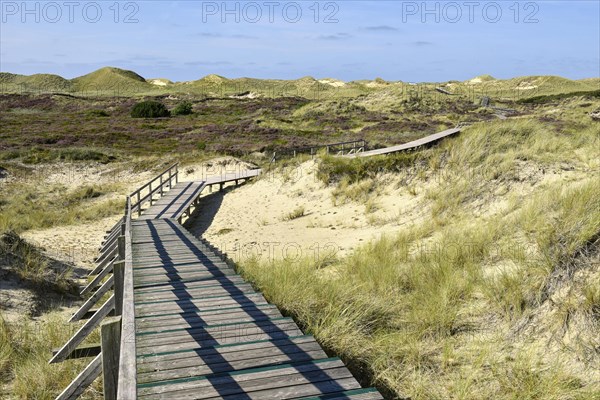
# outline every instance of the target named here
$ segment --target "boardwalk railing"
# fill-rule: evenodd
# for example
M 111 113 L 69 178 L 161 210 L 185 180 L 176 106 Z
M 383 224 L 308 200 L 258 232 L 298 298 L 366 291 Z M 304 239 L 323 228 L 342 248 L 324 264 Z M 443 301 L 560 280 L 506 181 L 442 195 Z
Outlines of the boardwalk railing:
M 133 275 L 132 244 L 131 213 L 132 213 L 131 200 L 128 196 L 125 214 L 124 256 L 124 272 L 120 274 L 123 280 L 121 287 L 119 289 L 123 291 L 120 297 L 122 314 L 121 319 L 120 345 L 118 357 L 118 374 L 114 379 L 116 381 L 116 398 L 121 399 L 134 399 L 138 396 L 136 392 L 137 384 L 135 325 Z M 105 369 L 111 369 L 111 366 L 105 364 Z M 107 385 L 105 383 L 105 398 L 111 398 L 106 396 L 106 389 Z
M 136 334 L 134 296 L 132 219 L 134 213 L 141 214 L 144 203 L 157 201 L 178 182 L 178 164 L 175 164 L 126 197 L 124 215 L 107 233 L 99 251 L 100 255 L 95 260 L 96 266 L 89 274 L 93 277 L 88 285 L 81 290 L 82 295 L 91 294 L 81 307 L 71 317 L 70 322 L 85 321 L 64 346 L 56 350 L 49 362 L 55 363 L 74 358 L 95 357 L 57 398 L 57 400 L 76 399 L 102 372 L 103 376 L 103 390 L 105 399 L 135 399 L 137 395 Z M 181 204 L 171 204 L 168 195 L 163 199 L 175 209 L 171 217 L 181 221 L 182 216 L 190 214 L 190 208 L 197 206 L 197 198 L 206 186 L 219 185 L 221 189 L 228 182 L 238 183 L 258 176 L 261 170 L 252 170 L 234 174 L 229 174 L 210 178 L 200 184 L 197 188 L 186 194 L 190 198 Z M 100 326 L 101 343 L 88 346 L 80 346 L 85 339 Z M 108 295 L 112 289 L 113 293 L 98 309 L 92 309 L 100 300 Z
M 358 139 L 360 140 L 347 141 L 314 146 L 296 148 L 292 149 L 281 149 L 273 153 L 271 163 L 283 157 L 295 157 L 300 154 L 308 154 L 312 157 L 316 156 L 319 150 L 325 150 L 327 154 L 347 155 L 352 154 L 356 154 L 365 151 L 367 143 L 364 139 Z
M 462 125 L 457 125 L 457 127 L 452 129 L 448 129 L 441 132 L 435 133 L 413 141 L 399 145 L 383 148 L 366 151 L 360 153 L 348 154 L 342 156 L 351 158 L 358 157 L 367 157 L 379 155 L 390 154 L 403 151 L 412 151 L 439 141 L 447 137 L 460 133 L 462 129 Z
M 139 217 L 141 214 L 143 204 L 149 201 L 152 206 L 153 196 L 158 193 L 162 197 L 166 187 L 170 189 L 173 185 L 173 180 L 175 184 L 178 182 L 178 167 L 179 163 L 176 163 L 156 177 L 135 191 L 129 196 L 132 202 L 131 207 L 132 212 L 137 212 Z
M 58 400 L 75 399 L 103 372 L 104 395 L 106 399 L 132 399 L 136 397 L 135 326 L 133 299 L 132 240 L 131 232 L 132 204 L 131 196 L 126 199 L 125 214 L 108 233 L 100 250 L 102 255 L 95 261 L 99 264 L 93 272 L 97 276 L 82 290 L 82 294 L 95 291 L 71 318 L 71 322 L 82 320 L 87 320 L 63 347 L 56 351 L 50 363 L 60 362 L 72 358 L 96 356 L 90 363 L 57 398 Z M 93 346 L 78 347 L 93 330 L 100 326 L 101 344 Z M 113 288 L 113 294 L 95 311 L 90 309 Z

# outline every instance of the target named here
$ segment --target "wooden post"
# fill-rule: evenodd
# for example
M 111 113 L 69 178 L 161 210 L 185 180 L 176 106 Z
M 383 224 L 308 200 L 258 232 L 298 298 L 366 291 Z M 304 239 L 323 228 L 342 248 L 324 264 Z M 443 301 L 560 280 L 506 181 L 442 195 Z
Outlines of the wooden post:
M 118 260 L 124 260 L 125 258 L 125 253 L 126 249 L 125 246 L 126 246 L 125 241 L 125 236 L 123 235 L 118 238 Z
M 101 344 L 102 364 L 103 378 L 104 400 L 116 400 L 117 395 L 119 364 L 120 339 L 121 333 L 121 317 L 108 317 L 101 325 Z
M 137 202 L 138 212 L 138 216 L 141 216 L 142 210 L 141 211 L 140 196 L 140 191 L 138 191 L 137 194 Z
M 223 191 L 224 185 L 225 184 L 221 183 L 219 185 L 219 191 L 221 192 Z
M 162 197 L 164 192 L 163 185 L 163 175 L 160 175 L 160 196 Z
M 123 259 L 114 263 L 113 267 L 113 271 L 115 304 L 115 315 L 119 317 L 122 313 L 123 299 L 123 291 L 124 269 L 125 263 Z
M 150 181 L 149 184 L 149 191 L 150 205 L 152 205 L 153 201 L 152 185 L 152 181 Z

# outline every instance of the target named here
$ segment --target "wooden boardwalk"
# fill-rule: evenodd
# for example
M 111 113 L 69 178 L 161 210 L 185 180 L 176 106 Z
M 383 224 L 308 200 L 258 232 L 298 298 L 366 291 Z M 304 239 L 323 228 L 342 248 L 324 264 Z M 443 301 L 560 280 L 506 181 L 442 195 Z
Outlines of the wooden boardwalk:
M 241 179 L 238 174 L 198 182 L 180 182 L 131 223 L 131 250 L 133 274 L 133 297 L 135 316 L 135 336 L 137 397 L 145 399 L 299 399 L 383 399 L 375 389 L 363 389 L 339 359 L 328 357 L 312 336 L 304 335 L 292 319 L 284 317 L 232 269 L 206 244 L 195 238 L 178 223 L 178 219 L 206 186 Z
M 343 157 L 355 158 L 356 157 L 366 157 L 387 154 L 409 150 L 438 141 L 446 137 L 454 135 L 460 132 L 461 128 L 453 128 L 424 137 L 420 139 L 399 145 L 390 147 L 366 151 L 354 154 L 344 155 Z

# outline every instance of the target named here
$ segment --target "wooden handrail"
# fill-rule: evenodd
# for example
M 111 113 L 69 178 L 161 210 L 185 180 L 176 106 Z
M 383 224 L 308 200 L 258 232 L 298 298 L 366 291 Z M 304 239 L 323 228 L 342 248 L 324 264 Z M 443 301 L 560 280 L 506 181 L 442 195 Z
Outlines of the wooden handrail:
M 173 169 L 175 169 L 177 174 L 178 170 L 178 167 L 179 163 L 175 163 L 164 171 L 149 181 L 133 192 L 130 195 L 131 198 L 134 198 L 138 192 L 140 192 L 144 189 L 149 186 L 157 180 L 158 180 L 163 176 L 168 173 Z
M 131 197 L 128 197 L 126 204 L 125 227 L 125 255 L 124 262 L 122 311 L 119 365 L 117 395 L 117 399 L 129 400 L 137 398 L 137 376 L 136 357 L 135 324 L 133 280 L 132 243 L 131 221 L 132 213 Z
M 368 143 L 363 139 L 357 139 L 359 140 L 348 141 L 342 142 L 332 143 L 321 145 L 301 147 L 297 148 L 289 149 L 281 149 L 273 153 L 271 163 L 274 163 L 279 155 L 292 155 L 295 157 L 298 153 L 310 151 L 310 155 L 313 156 L 317 153 L 315 150 L 322 149 L 327 149 L 328 154 L 331 149 L 342 145 L 342 152 L 345 145 L 355 145 L 348 149 L 352 149 L 363 148 L 359 151 L 363 151 Z
M 175 163 L 163 172 L 136 190 L 130 194 L 132 212 L 137 211 L 139 216 L 141 213 L 141 205 L 149 200 L 152 201 L 154 194 L 158 192 L 163 193 L 165 186 L 171 187 L 173 178 L 177 184 L 178 180 L 178 169 L 179 163 Z M 152 189 L 152 184 L 157 181 L 159 181 L 159 185 Z M 142 196 L 141 192 L 148 188 L 148 193 Z

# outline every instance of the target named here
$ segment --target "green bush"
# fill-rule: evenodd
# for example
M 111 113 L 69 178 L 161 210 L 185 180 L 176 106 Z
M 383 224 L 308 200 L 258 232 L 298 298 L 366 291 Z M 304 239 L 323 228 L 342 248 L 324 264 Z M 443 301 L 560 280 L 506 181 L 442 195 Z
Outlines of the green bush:
M 170 113 L 164 104 L 156 101 L 144 101 L 136 104 L 133 108 L 131 114 L 132 118 L 150 118 L 169 117 Z
M 189 101 L 184 101 L 176 106 L 172 111 L 173 116 L 174 115 L 188 115 L 192 114 L 192 105 Z
M 206 142 L 202 141 L 198 142 L 196 146 L 199 151 L 204 151 L 206 148 Z

